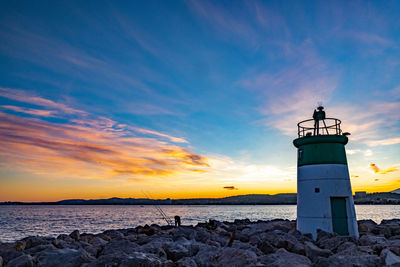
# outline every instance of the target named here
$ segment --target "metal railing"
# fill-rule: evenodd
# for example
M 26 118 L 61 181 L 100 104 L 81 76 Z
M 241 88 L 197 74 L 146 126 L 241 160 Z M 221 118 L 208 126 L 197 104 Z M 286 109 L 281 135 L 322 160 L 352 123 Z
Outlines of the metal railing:
M 341 120 L 334 118 L 326 118 L 323 120 L 317 120 L 311 119 L 302 121 L 297 124 L 298 128 L 298 137 L 312 136 L 321 135 L 341 135 L 342 131 L 340 127 L 341 121 Z

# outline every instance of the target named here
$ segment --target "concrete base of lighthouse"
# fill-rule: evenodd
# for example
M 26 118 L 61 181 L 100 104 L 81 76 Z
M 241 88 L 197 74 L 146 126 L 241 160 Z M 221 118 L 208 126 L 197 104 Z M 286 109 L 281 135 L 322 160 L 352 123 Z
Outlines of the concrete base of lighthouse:
M 343 231 L 339 234 L 357 237 L 359 236 L 349 175 L 348 168 L 346 164 L 312 164 L 298 167 L 298 187 L 297 212 L 298 216 L 297 221 L 297 229 L 303 233 L 311 233 L 316 239 L 317 228 L 328 232 L 336 232 Z

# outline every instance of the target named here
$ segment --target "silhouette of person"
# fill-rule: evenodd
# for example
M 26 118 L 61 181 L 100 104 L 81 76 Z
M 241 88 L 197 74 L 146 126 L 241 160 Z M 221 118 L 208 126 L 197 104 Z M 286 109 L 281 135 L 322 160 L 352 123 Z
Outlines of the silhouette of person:
M 180 216 L 175 215 L 177 216 L 174 217 L 175 221 L 175 226 L 181 226 L 181 220 Z
M 319 135 L 319 121 L 321 120 L 325 120 L 325 111 L 323 109 L 325 108 L 322 106 L 318 106 L 316 110 L 315 109 L 313 113 L 314 125 L 314 135 Z

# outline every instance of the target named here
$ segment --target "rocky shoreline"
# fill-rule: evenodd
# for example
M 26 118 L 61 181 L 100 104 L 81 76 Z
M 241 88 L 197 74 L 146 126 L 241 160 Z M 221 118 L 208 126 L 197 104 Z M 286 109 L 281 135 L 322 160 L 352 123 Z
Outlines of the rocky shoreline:
M 0 243 L 0 266 L 145 266 L 177 266 L 181 267 L 210 266 L 338 266 L 342 267 L 351 266 L 400 266 L 400 219 L 384 220 L 379 225 L 371 220 L 358 221 L 360 238 L 344 237 L 319 231 L 317 239 L 313 240 L 310 235 L 303 235 L 296 230 L 296 222 L 287 220 L 259 221 L 255 222 L 245 219 L 232 222 L 222 222 L 211 220 L 206 223 L 200 223 L 195 226 L 184 226 L 176 227 L 155 225 L 126 229 L 110 230 L 97 234 L 81 234 L 77 230 L 68 235 L 61 235 L 56 238 L 44 237 L 28 237 L 13 243 Z

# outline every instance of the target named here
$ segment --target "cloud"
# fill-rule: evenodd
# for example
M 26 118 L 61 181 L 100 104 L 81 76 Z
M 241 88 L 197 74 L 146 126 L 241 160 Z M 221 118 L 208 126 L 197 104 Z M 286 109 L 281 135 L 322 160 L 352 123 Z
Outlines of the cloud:
M 3 109 L 10 110 L 16 112 L 23 113 L 36 116 L 47 117 L 55 117 L 55 113 L 57 112 L 50 110 L 44 110 L 28 108 L 21 107 L 8 105 L 1 105 L 0 107 Z
M 28 112 L 16 115 L 0 112 L 0 160 L 3 168 L 18 168 L 27 172 L 43 174 L 54 177 L 101 178 L 124 177 L 132 179 L 138 179 L 146 177 L 163 177 L 175 175 L 206 172 L 209 166 L 207 157 L 194 153 L 183 147 L 178 146 L 173 143 L 187 143 L 187 140 L 152 130 L 120 124 L 115 121 L 105 117 L 98 117 L 53 101 L 17 90 L 2 88 L 3 96 L 21 102 L 47 108 L 53 108 L 62 119 L 64 123 L 48 121 L 46 116 L 41 118 L 21 116 Z M 40 114 L 40 109 L 34 110 L 14 106 L 5 110 L 24 111 Z M 16 97 L 9 92 L 18 92 Z M 73 118 L 69 118 L 72 112 L 74 114 Z
M 350 155 L 361 153 L 365 155 L 364 156 L 368 157 L 373 155 L 373 151 L 369 149 L 364 150 L 362 149 L 347 149 L 346 152 L 349 156 Z
M 294 62 L 291 66 L 275 71 L 266 70 L 253 74 L 248 74 L 247 77 L 239 81 L 238 84 L 251 91 L 259 94 L 262 102 L 259 109 L 261 114 L 265 116 L 260 122 L 265 125 L 279 130 L 287 135 L 292 136 L 296 133 L 295 127 L 298 122 L 305 119 L 304 114 L 305 111 L 310 113 L 309 118 L 311 118 L 313 109 L 316 107 L 318 102 L 328 103 L 337 85 L 337 72 L 328 69 L 327 64 L 317 55 L 312 39 L 307 39 L 299 47 L 290 46 L 291 54 L 287 57 Z
M 223 189 L 230 190 L 237 190 L 239 189 L 234 186 L 224 186 Z
M 0 97 L 2 97 L 20 102 L 27 103 L 48 109 L 53 109 L 53 114 L 57 112 L 65 114 L 79 114 L 83 115 L 87 113 L 86 112 L 76 109 L 70 107 L 64 104 L 55 102 L 53 101 L 36 95 L 19 89 L 15 89 L 0 87 Z M 11 109 L 14 108 L 14 111 L 18 111 L 15 109 L 19 109 L 19 113 L 25 109 L 16 107 L 11 107 Z M 46 112 L 46 110 L 42 110 L 41 112 Z M 38 110 L 34 111 L 38 113 Z M 10 106 L 7 107 L 10 109 Z
M 400 143 L 400 137 L 398 138 L 390 138 L 386 139 L 376 140 L 366 141 L 367 145 L 374 147 L 375 146 L 384 146 L 398 144 Z
M 373 173 L 378 174 L 386 174 L 386 173 L 399 171 L 399 169 L 394 167 L 383 170 L 380 169 L 376 164 L 372 163 L 369 166 L 369 168 Z
M 130 127 L 130 129 L 132 129 L 134 131 L 145 134 L 149 134 L 158 136 L 167 138 L 168 139 L 173 142 L 178 143 L 188 143 L 188 141 L 182 138 L 179 138 L 175 137 L 165 134 L 150 130 L 134 127 Z

